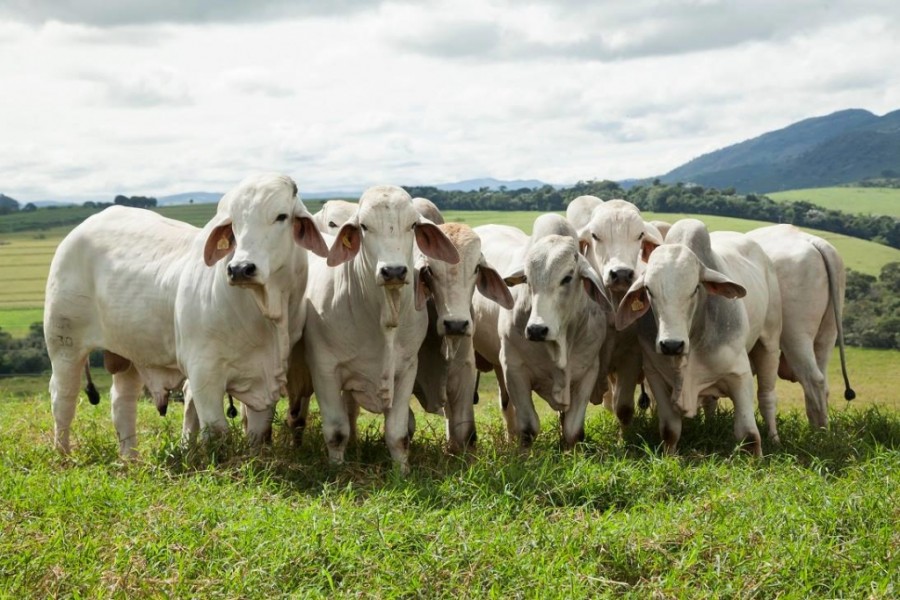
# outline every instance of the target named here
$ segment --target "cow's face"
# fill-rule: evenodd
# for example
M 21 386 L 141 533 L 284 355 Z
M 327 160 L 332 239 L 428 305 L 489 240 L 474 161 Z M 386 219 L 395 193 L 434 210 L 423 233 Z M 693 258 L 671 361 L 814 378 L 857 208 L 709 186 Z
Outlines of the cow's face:
M 605 285 L 614 293 L 621 294 L 627 291 L 634 281 L 639 269 L 640 260 L 646 261 L 650 254 L 663 241 L 658 238 L 654 228 L 646 226 L 637 208 L 631 203 L 620 200 L 612 200 L 598 205 L 592 213 L 589 224 L 579 232 L 580 242 L 592 264 L 598 271 Z
M 480 238 L 468 226 L 453 223 L 438 226 L 457 249 L 460 259 L 457 264 L 432 260 L 422 256 L 418 270 L 421 289 L 416 291 L 420 306 L 427 293 L 431 295 L 437 315 L 436 330 L 440 336 L 473 336 L 472 309 L 472 298 L 476 285 L 481 294 L 506 308 L 513 308 L 513 299 L 501 276 L 486 262 L 482 254 Z
M 690 335 L 700 308 L 706 301 L 707 294 L 714 294 L 729 298 L 738 298 L 746 295 L 746 290 L 717 271 L 707 268 L 689 248 L 680 244 L 668 244 L 660 247 L 650 256 L 645 271 L 628 291 L 618 308 L 616 322 L 617 328 L 622 329 L 647 312 L 650 307 L 657 324 L 656 351 L 661 354 L 673 356 L 687 355 L 690 351 Z
M 208 266 L 228 256 L 226 271 L 229 284 L 245 287 L 265 287 L 271 275 L 289 263 L 295 243 L 322 256 L 327 255 L 327 248 L 311 216 L 298 197 L 296 186 L 289 177 L 273 174 L 249 176 L 220 200 L 205 246 L 204 257 Z
M 413 252 L 414 242 L 425 256 L 451 263 L 458 263 L 459 256 L 454 246 L 438 227 L 420 216 L 413 206 L 410 196 L 404 189 L 394 186 L 377 186 L 366 190 L 360 199 L 356 214 L 341 227 L 328 254 L 328 264 L 334 267 L 358 256 L 363 272 L 372 275 L 376 285 L 392 288 L 402 287 L 413 281 Z
M 314 216 L 319 231 L 325 233 L 335 236 L 343 224 L 352 218 L 358 207 L 355 203 L 339 200 L 329 200 L 324 203 L 321 208 Z
M 577 243 L 573 238 L 554 234 L 539 238 L 532 243 L 526 256 L 524 270 L 506 277 L 509 286 L 527 282 L 531 305 L 531 309 L 524 336 L 530 341 L 557 341 L 566 329 L 570 319 L 583 309 L 580 294 L 586 294 L 606 310 L 611 310 L 599 278 L 583 256 L 578 251 Z

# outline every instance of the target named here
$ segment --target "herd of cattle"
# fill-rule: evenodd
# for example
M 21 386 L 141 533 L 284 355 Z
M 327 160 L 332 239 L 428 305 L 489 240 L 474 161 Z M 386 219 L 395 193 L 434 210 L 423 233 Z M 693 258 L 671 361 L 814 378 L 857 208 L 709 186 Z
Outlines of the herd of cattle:
M 306 210 L 288 176 L 266 174 L 249 177 L 220 199 L 215 217 L 202 229 L 141 209 L 113 206 L 84 221 L 61 242 L 52 261 L 46 292 L 44 328 L 52 369 L 50 389 L 57 448 L 69 452 L 71 427 L 84 372 L 92 402 L 99 400 L 86 365 L 90 350 L 103 348 L 105 368 L 112 373 L 112 416 L 123 456 L 135 453 L 137 402 L 145 385 L 164 414 L 172 389 L 185 391 L 184 439 L 216 435 L 227 428 L 223 399 L 227 393 L 243 402 L 246 435 L 256 443 L 270 438 L 275 404 L 283 394 L 289 397 L 288 422 L 300 436 L 315 392 L 330 460 L 341 463 L 348 440 L 354 438 L 359 407 L 385 415 L 385 440 L 394 460 L 407 471 L 409 442 L 415 426 L 409 403 L 414 394 L 426 411 L 445 415 L 449 450 L 463 452 L 476 443 L 474 408 L 479 372 L 494 370 L 509 434 L 527 448 L 540 430 L 531 392 L 537 392 L 560 416 L 563 444 L 568 447 L 583 439 L 587 405 L 605 403 L 626 427 L 633 417 L 636 386 L 645 378 L 656 404 L 661 435 L 668 450 L 676 448 L 683 419 L 727 396 L 734 402 L 734 435 L 755 455 L 762 451 L 753 405 L 754 373 L 759 407 L 769 437 L 777 440 L 775 383 L 778 376 L 802 383 L 810 424 L 827 426 L 827 364 L 837 339 L 840 346 L 846 398 L 852 397 L 844 363 L 841 318 L 845 281 L 844 263 L 830 243 L 785 224 L 744 233 L 709 232 L 701 221 L 647 222 L 629 202 L 584 196 L 572 200 L 565 217 L 547 213 L 537 218 L 530 236 L 511 226 L 446 224 L 435 205 L 393 186 L 373 186 L 355 203 L 329 200 L 315 216 Z

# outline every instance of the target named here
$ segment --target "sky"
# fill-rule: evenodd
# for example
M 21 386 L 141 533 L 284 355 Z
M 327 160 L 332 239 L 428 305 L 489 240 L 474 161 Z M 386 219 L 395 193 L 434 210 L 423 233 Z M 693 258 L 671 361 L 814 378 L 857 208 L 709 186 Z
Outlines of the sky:
M 900 108 L 900 3 L 895 0 L 450 0 L 444 1 L 292 0 L 0 0 L 0 191 L 20 201 L 111 199 L 115 194 L 160 196 L 191 191 L 223 192 L 251 173 L 274 170 L 292 175 L 302 192 L 360 189 L 383 182 L 402 185 L 437 184 L 474 178 L 537 179 L 558 185 L 593 179 L 625 179 L 660 175 L 697 156 L 806 118 L 859 107 L 879 115 Z

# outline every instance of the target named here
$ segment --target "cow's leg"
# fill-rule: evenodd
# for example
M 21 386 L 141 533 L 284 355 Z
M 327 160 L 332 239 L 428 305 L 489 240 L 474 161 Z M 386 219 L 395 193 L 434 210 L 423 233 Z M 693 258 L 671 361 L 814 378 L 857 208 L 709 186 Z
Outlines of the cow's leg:
M 212 377 L 201 377 L 201 374 L 188 372 L 192 396 L 192 403 L 197 415 L 197 422 L 200 432 L 201 440 L 205 442 L 228 432 L 228 426 L 224 409 L 223 400 L 225 393 L 225 377 L 212 374 Z
M 298 446 L 302 445 L 302 440 L 308 421 L 308 415 L 311 397 L 303 395 L 290 396 L 287 418 L 287 425 L 292 431 L 294 444 Z
M 322 423 L 322 430 L 330 461 L 335 464 L 343 464 L 345 451 L 350 435 L 350 426 L 346 406 L 336 381 L 327 377 L 314 377 L 314 385 Z
M 511 401 L 504 374 L 501 367 L 497 365 L 494 370 L 498 383 L 498 388 L 500 409 L 506 423 L 507 439 L 511 441 L 518 437 L 518 433 L 515 407 Z
M 665 451 L 670 454 L 675 454 L 682 429 L 682 419 L 680 413 L 676 410 L 671 397 L 673 390 L 660 375 L 645 369 L 645 375 L 657 405 L 657 412 L 660 435 L 663 441 Z
M 834 343 L 827 350 L 819 348 L 819 339 L 814 342 L 802 339 L 786 340 L 783 349 L 786 359 L 792 368 L 797 379 L 803 387 L 806 412 L 810 425 L 814 427 L 823 428 L 827 427 L 828 421 L 827 405 L 828 401 L 828 390 L 826 377 L 827 367 L 827 361 Z M 824 366 L 819 359 L 821 355 L 826 356 Z
M 572 392 L 570 396 L 570 407 L 561 415 L 563 444 L 566 449 L 571 449 L 578 443 L 583 441 L 585 437 L 584 426 L 586 410 L 591 398 L 597 379 L 598 362 L 597 368 L 588 373 L 572 387 Z
M 184 415 L 182 431 L 182 444 L 188 444 L 195 441 L 200 430 L 200 423 L 194 403 L 193 396 L 189 382 L 186 382 L 183 387 L 184 409 Z
M 778 438 L 776 415 L 777 401 L 775 387 L 777 380 L 777 375 L 780 355 L 780 351 L 777 343 L 767 342 L 760 340 L 751 351 L 750 359 L 755 367 L 757 379 L 757 396 L 759 409 L 767 428 L 767 434 L 770 440 L 777 442 Z
M 449 368 L 447 384 L 447 406 L 445 411 L 447 430 L 447 438 L 450 452 L 455 454 L 464 452 L 475 447 L 477 438 L 475 423 L 473 398 L 477 387 L 477 371 L 473 361 L 467 361 L 451 362 Z
M 633 351 L 619 358 L 616 365 L 616 384 L 614 394 L 614 401 L 615 413 L 622 427 L 626 427 L 631 424 L 634 414 L 634 395 L 642 370 L 640 350 L 635 343 Z
M 272 442 L 272 425 L 274 420 L 275 406 L 259 411 L 252 410 L 242 405 L 243 420 L 245 433 L 250 444 L 256 446 L 256 445 L 269 444 Z
M 353 392 L 347 391 L 341 391 L 341 398 L 347 415 L 349 427 L 349 433 L 348 444 L 356 444 L 358 441 L 358 421 L 360 413 L 360 406 L 353 396 Z
M 734 405 L 734 434 L 737 440 L 745 444 L 745 448 L 752 454 L 756 456 L 762 455 L 760 434 L 755 420 L 753 404 L 753 378 L 748 366 L 747 371 L 742 375 L 735 375 L 728 383 Z
M 142 379 L 132 363 L 126 370 L 116 373 L 112 376 L 111 399 L 111 414 L 118 438 L 120 455 L 125 458 L 131 458 L 136 456 L 136 435 L 137 403 L 143 387 Z
M 702 396 L 700 400 L 704 415 L 706 419 L 712 419 L 716 414 L 718 406 L 718 398 L 715 396 Z
M 55 423 L 54 434 L 54 445 L 61 453 L 68 454 L 70 450 L 70 429 L 75 413 L 81 382 L 81 374 L 88 356 L 84 356 L 71 360 L 55 356 L 51 358 L 52 370 L 49 386 L 52 411 Z
M 409 402 L 415 382 L 416 364 L 412 364 L 412 368 L 405 369 L 395 380 L 393 400 L 391 406 L 385 413 L 385 438 L 387 446 L 393 459 L 403 474 L 407 474 L 409 470 L 409 447 L 410 443 L 409 428 Z
M 524 375 L 524 365 L 515 365 L 510 368 L 505 367 L 506 384 L 511 405 L 515 406 L 515 415 L 516 431 L 519 437 L 520 448 L 526 449 L 531 447 L 540 430 L 540 423 L 531 398 L 531 388 L 529 380 Z

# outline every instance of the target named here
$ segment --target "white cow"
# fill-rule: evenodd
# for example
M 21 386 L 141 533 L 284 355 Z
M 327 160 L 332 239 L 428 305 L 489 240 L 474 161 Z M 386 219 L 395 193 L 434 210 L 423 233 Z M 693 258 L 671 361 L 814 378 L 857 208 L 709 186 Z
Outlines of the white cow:
M 350 422 L 341 392 L 349 392 L 355 403 L 372 412 L 385 414 L 385 438 L 392 457 L 404 472 L 408 470 L 408 426 L 409 402 L 415 378 L 418 350 L 426 334 L 427 314 L 415 309 L 414 262 L 414 242 L 425 256 L 452 263 L 459 263 L 459 256 L 453 245 L 438 227 L 417 213 L 408 194 L 401 187 L 377 186 L 367 190 L 360 199 L 357 213 L 342 226 L 330 249 L 327 261 L 311 259 L 307 301 L 308 309 L 303 337 L 305 359 L 320 408 L 323 432 L 331 461 L 341 463 L 350 433 Z
M 506 393 L 504 412 L 511 432 L 516 432 L 523 447 L 529 447 L 541 427 L 531 399 L 534 390 L 561 414 L 563 443 L 568 448 L 583 439 L 585 412 L 600 370 L 599 354 L 607 332 L 606 311 L 612 310 L 598 277 L 579 251 L 576 233 L 565 219 L 555 214 L 546 214 L 537 219 L 530 239 L 500 226 L 475 228 L 484 241 L 484 252 L 489 261 L 496 261 L 499 269 L 511 271 L 505 281 L 513 287 L 514 306 L 511 310 L 485 311 L 484 302 L 476 299 L 476 313 L 481 319 L 476 325 L 476 341 L 482 326 L 489 330 L 481 338 L 483 344 L 476 343 L 476 350 L 503 371 L 498 378 Z M 490 329 L 495 314 L 495 333 Z
M 645 222 L 636 206 L 624 200 L 614 199 L 597 205 L 592 212 L 588 223 L 579 230 L 579 239 L 583 251 L 609 291 L 614 306 L 618 306 L 622 298 L 641 271 L 650 253 L 663 242 L 657 228 Z M 636 328 L 615 331 L 611 320 L 608 342 L 604 348 L 601 371 L 608 370 L 615 383 L 612 389 L 612 407 L 623 427 L 629 425 L 634 415 L 634 393 L 641 376 L 642 361 Z
M 320 210 L 315 213 L 313 217 L 320 232 L 332 235 L 336 235 L 340 227 L 356 212 L 357 208 L 356 203 L 342 200 L 329 200 L 324 202 Z
M 576 231 L 583 229 L 590 221 L 594 209 L 599 205 L 603 204 L 603 200 L 595 196 L 589 195 L 584 195 L 574 198 L 568 205 L 566 211 L 566 218 Z
M 186 375 L 191 378 L 201 426 L 211 431 L 226 428 L 221 399 L 227 390 L 254 410 L 264 410 L 276 401 L 283 382 L 289 336 L 285 328 L 292 315 L 288 302 L 305 275 L 306 252 L 294 252 L 295 243 L 324 255 L 327 249 L 309 214 L 297 196 L 295 183 L 286 176 L 270 174 L 248 177 L 221 199 L 217 214 L 202 230 L 142 209 L 111 207 L 84 221 L 61 242 L 51 264 L 45 304 L 45 336 L 53 370 L 50 385 L 57 448 L 67 453 L 81 373 L 91 348 L 104 348 L 113 374 L 112 413 L 122 455 L 134 454 L 137 398 L 146 384 L 160 408 L 166 404 L 168 391 L 180 386 Z
M 847 376 L 842 325 L 842 311 L 846 278 L 844 264 L 836 249 L 824 239 L 804 232 L 791 225 L 782 224 L 760 228 L 747 233 L 748 237 L 757 242 L 773 261 L 781 288 L 783 317 L 783 326 L 780 342 L 782 355 L 778 373 L 782 378 L 801 383 L 804 393 L 807 416 L 813 426 L 826 427 L 828 397 L 827 366 L 837 339 L 839 345 L 845 389 L 844 396 L 848 401 L 856 397 Z
M 474 445 L 476 440 L 473 399 L 477 389 L 477 375 L 472 337 L 475 328 L 472 316 L 473 294 L 476 288 L 483 298 L 495 302 L 505 308 L 513 308 L 513 298 L 502 278 L 485 260 L 478 235 L 466 225 L 452 223 L 439 226 L 456 248 L 460 257 L 459 264 L 450 264 L 421 255 L 418 270 L 420 285 L 424 287 L 418 295 L 419 301 L 429 296 L 427 304 L 429 323 L 428 332 L 418 354 L 418 367 L 414 392 L 425 410 L 437 414 L 445 414 L 447 421 L 447 437 L 451 452 L 461 452 Z
M 775 416 L 775 383 L 777 375 L 781 326 L 781 298 L 774 266 L 762 249 L 745 235 L 728 232 L 709 233 L 702 222 L 686 218 L 673 225 L 664 244 L 651 254 L 644 273 L 635 281 L 618 307 L 615 324 L 621 329 L 628 327 L 652 308 L 652 318 L 641 319 L 638 327 L 644 362 L 644 371 L 657 403 L 661 434 L 668 450 L 673 451 L 680 436 L 682 415 L 690 417 L 696 414 L 699 397 L 729 396 L 733 401 L 735 413 L 734 433 L 738 440 L 746 443 L 754 454 L 761 454 L 760 438 L 753 411 L 753 372 L 757 374 L 759 406 L 772 439 L 777 439 Z

